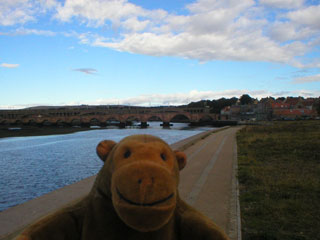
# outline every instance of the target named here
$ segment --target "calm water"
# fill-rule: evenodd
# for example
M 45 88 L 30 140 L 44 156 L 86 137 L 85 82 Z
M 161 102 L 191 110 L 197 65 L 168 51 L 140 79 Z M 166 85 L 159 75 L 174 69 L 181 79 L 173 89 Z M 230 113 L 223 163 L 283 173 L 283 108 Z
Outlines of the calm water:
M 102 162 L 97 156 L 95 150 L 98 143 L 102 140 L 109 139 L 118 141 L 129 135 L 136 134 L 150 134 L 158 136 L 171 144 L 180 140 L 209 129 L 207 128 L 188 130 L 178 130 L 187 126 L 184 124 L 175 124 L 170 130 L 162 129 L 158 123 L 152 123 L 149 129 L 102 129 L 63 135 L 40 136 L 34 137 L 17 137 L 0 139 L 0 211 L 34 198 L 85 178 L 96 174 L 102 166 Z

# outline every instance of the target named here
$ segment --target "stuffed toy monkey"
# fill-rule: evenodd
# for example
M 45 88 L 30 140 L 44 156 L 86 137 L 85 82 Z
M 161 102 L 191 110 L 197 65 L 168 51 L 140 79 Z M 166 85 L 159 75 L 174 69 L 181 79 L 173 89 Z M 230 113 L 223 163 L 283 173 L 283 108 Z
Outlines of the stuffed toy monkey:
M 229 239 L 211 220 L 181 200 L 178 193 L 179 171 L 183 169 L 186 164 L 186 155 L 179 151 L 173 151 L 167 143 L 157 137 L 149 135 L 134 135 L 125 138 L 118 143 L 109 140 L 101 141 L 97 147 L 97 154 L 104 164 L 97 176 L 91 192 L 82 199 L 72 205 L 47 216 L 25 229 L 16 239 L 21 240 L 110 240 L 157 240 L 224 240 Z

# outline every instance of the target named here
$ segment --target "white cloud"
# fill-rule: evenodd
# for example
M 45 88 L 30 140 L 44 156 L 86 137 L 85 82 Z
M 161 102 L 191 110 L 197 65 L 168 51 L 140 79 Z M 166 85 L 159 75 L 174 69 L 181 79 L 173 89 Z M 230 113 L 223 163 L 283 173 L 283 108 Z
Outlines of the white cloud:
M 316 91 L 302 90 L 297 91 L 277 92 L 273 92 L 266 90 L 244 90 L 235 90 L 213 91 L 202 91 L 194 90 L 187 93 L 156 94 L 139 95 L 139 96 L 129 98 L 99 99 L 95 101 L 89 102 L 84 102 L 72 103 L 72 104 L 109 105 L 118 105 L 116 104 L 125 105 L 150 106 L 171 105 L 182 105 L 187 104 L 194 101 L 219 99 L 223 97 L 227 98 L 238 97 L 238 98 L 244 94 L 248 94 L 254 98 L 261 98 L 271 96 L 277 97 L 284 96 L 294 96 L 315 97 L 319 97 L 320 91 L 314 90 Z
M 0 0 L 0 25 L 7 26 L 18 24 L 23 24 L 30 21 L 36 21 L 36 15 L 47 12 L 49 10 L 57 6 L 57 0 Z
M 299 90 L 291 91 L 273 92 L 266 90 L 249 90 L 243 89 L 239 90 L 235 89 L 234 90 L 214 91 L 201 91 L 195 90 L 185 93 L 155 94 L 138 95 L 138 96 L 127 98 L 120 98 L 98 99 L 94 101 L 81 101 L 65 103 L 63 104 L 59 103 L 55 104 L 56 106 L 67 105 L 79 105 L 83 104 L 94 105 L 121 105 L 144 106 L 178 105 L 184 105 L 188 103 L 203 100 L 209 100 L 218 99 L 223 97 L 228 98 L 236 97 L 238 98 L 244 94 L 249 94 L 251 97 L 260 99 L 266 97 L 272 96 L 277 98 L 278 97 L 294 96 L 313 97 L 320 97 L 320 90 Z M 0 109 L 19 109 L 28 107 L 39 106 L 51 106 L 54 104 L 42 103 L 36 104 L 28 104 L 6 105 L 0 105 Z
M 36 103 L 31 103 L 27 104 L 23 104 L 7 105 L 0 105 L 0 110 L 10 110 L 21 109 L 33 107 L 38 106 L 49 106 L 53 107 L 55 105 L 50 104 Z M 58 103 L 60 104 L 56 104 L 56 106 L 61 106 L 65 104 L 62 103 Z
M 259 2 L 264 5 L 275 8 L 284 8 L 289 9 L 302 7 L 304 3 L 304 0 L 260 0 Z
M 128 30 L 134 32 L 139 32 L 143 30 L 147 27 L 150 22 L 149 20 L 141 21 L 140 21 L 135 17 L 133 17 L 128 19 L 123 22 L 123 27 Z
M 79 38 L 80 43 L 90 45 L 110 48 L 120 51 L 157 56 L 174 56 L 191 59 L 196 59 L 202 62 L 215 60 L 246 61 L 263 61 L 290 64 L 297 67 L 307 67 L 306 63 L 299 59 L 307 59 L 298 57 L 304 56 L 318 46 L 316 41 L 320 36 L 320 5 L 306 6 L 303 0 L 262 0 L 258 1 L 250 0 L 196 0 L 192 3 L 185 6 L 189 14 L 179 15 L 159 9 L 155 10 L 149 10 L 132 3 L 127 0 L 67 0 L 63 1 L 51 0 L 14 0 L 8 1 L 0 0 L 0 25 L 10 25 L 35 20 L 40 13 L 51 11 L 55 19 L 64 22 L 73 21 L 93 27 L 102 29 L 99 36 L 97 31 L 78 34 L 74 33 L 64 33 L 67 35 Z M 32 34 L 52 36 L 58 33 L 42 30 L 20 28 L 16 30 L 14 34 Z M 285 8 L 272 12 L 274 20 L 271 20 L 269 10 L 266 6 Z M 112 40 L 109 34 L 110 26 L 116 33 Z M 109 38 L 104 37 L 106 32 Z
M 142 16 L 146 15 L 146 10 L 125 0 L 111 0 L 107 1 L 93 0 L 88 1 L 84 0 L 81 1 L 77 0 L 66 0 L 64 4 L 59 6 L 57 10 L 56 18 L 65 21 L 69 21 L 72 17 L 77 17 L 88 22 L 91 25 L 95 25 L 99 26 L 104 25 L 106 21 L 111 21 L 115 24 L 119 23 L 120 20 L 126 19 L 137 16 Z
M 230 14 L 231 13 L 238 14 L 242 11 L 255 4 L 256 3 L 252 0 L 244 0 L 240 1 L 236 0 L 226 0 L 222 1 L 218 0 L 198 0 L 193 3 L 188 5 L 187 8 L 193 13 L 201 13 L 206 12 L 217 11 L 225 9 L 231 10 Z
M 320 82 L 320 74 L 318 74 L 316 75 L 307 76 L 299 77 L 294 78 L 293 84 L 294 83 L 300 84 L 305 83 L 316 82 Z
M 277 41 L 282 42 L 290 41 L 295 40 L 302 40 L 307 39 L 312 36 L 317 34 L 317 31 L 309 27 L 303 27 L 303 28 L 292 22 L 283 22 L 277 21 L 270 25 L 268 32 L 271 38 Z
M 178 15 L 163 13 L 160 19 L 150 18 L 150 11 L 141 8 L 137 11 L 132 11 L 130 17 L 123 15 L 117 18 L 120 31 L 120 37 L 112 39 L 106 39 L 101 36 L 90 38 L 84 38 L 85 42 L 81 38 L 81 42 L 95 46 L 111 48 L 120 51 L 156 56 L 176 56 L 191 59 L 196 59 L 202 62 L 214 60 L 257 61 L 275 62 L 289 64 L 296 66 L 305 66 L 295 58 L 303 56 L 313 48 L 307 41 L 320 32 L 309 28 L 297 27 L 293 22 L 276 22 L 270 27 L 270 22 L 265 18 L 260 18 L 249 16 L 255 7 L 255 1 L 249 0 L 242 1 L 230 0 L 223 1 L 211 0 L 199 0 L 186 6 L 190 13 L 189 15 Z M 74 16 L 80 15 L 89 22 L 93 20 L 93 16 L 87 17 L 80 9 L 76 15 L 73 11 Z M 104 23 L 107 18 L 103 17 L 99 22 Z M 291 5 L 288 0 L 281 3 Z M 123 4 L 127 4 L 127 1 L 119 1 Z M 138 20 L 141 15 L 145 20 Z M 115 17 L 108 20 L 115 22 Z
M 44 9 L 49 9 L 56 8 L 59 4 L 57 0 L 41 0 L 39 1 L 41 5 Z
M 310 27 L 315 29 L 320 30 L 320 5 L 316 5 L 318 6 L 311 6 L 294 11 L 292 11 L 287 14 L 287 18 L 291 20 L 293 22 L 302 25 Z
M 92 43 L 95 46 L 109 47 L 120 51 L 157 56 L 177 56 L 190 59 L 198 59 L 199 61 L 222 60 L 251 61 L 265 61 L 287 63 L 291 62 L 294 57 L 298 55 L 303 55 L 307 50 L 304 45 L 297 42 L 281 47 L 277 44 L 266 37 L 262 36 L 257 32 L 249 33 L 239 33 L 234 36 L 230 36 L 222 34 L 211 34 L 197 35 L 186 32 L 178 34 L 165 34 L 143 33 L 125 34 L 123 40 L 111 42 L 98 39 Z
M 56 34 L 56 33 L 51 31 L 45 30 L 29 29 L 24 28 L 20 28 L 16 30 L 16 34 L 19 35 L 36 35 L 51 36 L 55 36 Z
M 32 4 L 27 0 L 13 0 L 9 1 L 4 0 L 0 1 L 0 25 L 8 26 L 13 25 L 17 23 L 24 23 L 28 21 L 34 20 L 32 8 Z
M 27 35 L 31 35 L 48 36 L 54 36 L 58 34 L 52 31 L 46 30 L 30 29 L 21 27 L 9 32 L 0 32 L 0 37 L 1 35 L 8 36 L 12 36 Z
M 12 64 L 6 63 L 2 63 L 0 66 L 6 68 L 15 68 L 19 67 L 19 64 Z

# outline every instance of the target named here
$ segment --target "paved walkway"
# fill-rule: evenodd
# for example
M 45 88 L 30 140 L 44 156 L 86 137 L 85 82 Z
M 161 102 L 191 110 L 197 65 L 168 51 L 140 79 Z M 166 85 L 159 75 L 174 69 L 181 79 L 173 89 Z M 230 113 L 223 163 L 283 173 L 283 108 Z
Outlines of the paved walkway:
M 239 206 L 237 200 L 236 161 L 236 140 L 235 135 L 239 127 L 234 127 L 213 134 L 202 140 L 185 150 L 188 157 L 186 167 L 181 173 L 179 189 L 181 198 L 202 212 L 209 217 L 228 234 L 231 239 L 240 239 L 238 232 L 240 225 L 238 222 Z
M 171 145 L 173 149 L 179 149 L 184 151 L 187 155 L 187 166 L 181 171 L 179 189 L 181 198 L 185 200 L 210 218 L 227 233 L 232 240 L 240 239 L 239 206 L 237 200 L 236 162 L 236 143 L 235 134 L 239 128 L 233 127 L 224 130 L 209 134 L 205 133 L 183 140 L 175 144 Z M 12 208 L 0 213 L 0 239 L 4 240 L 11 239 L 17 234 L 22 227 L 58 208 L 77 199 L 85 194 L 90 190 L 96 176 L 93 176 L 77 183 L 52 192 L 43 196 Z

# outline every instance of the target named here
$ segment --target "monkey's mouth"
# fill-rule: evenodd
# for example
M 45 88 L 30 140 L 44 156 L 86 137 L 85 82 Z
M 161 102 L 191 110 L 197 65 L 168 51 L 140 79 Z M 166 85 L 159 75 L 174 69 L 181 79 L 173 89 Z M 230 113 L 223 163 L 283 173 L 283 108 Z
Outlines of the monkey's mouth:
M 126 202 L 132 205 L 138 206 L 149 207 L 160 204 L 167 201 L 173 197 L 174 195 L 174 193 L 171 194 L 165 198 L 149 203 L 138 203 L 128 199 L 122 195 L 118 189 L 117 187 L 116 189 L 117 193 L 120 198 Z

